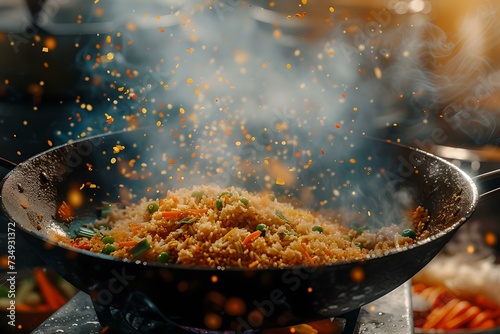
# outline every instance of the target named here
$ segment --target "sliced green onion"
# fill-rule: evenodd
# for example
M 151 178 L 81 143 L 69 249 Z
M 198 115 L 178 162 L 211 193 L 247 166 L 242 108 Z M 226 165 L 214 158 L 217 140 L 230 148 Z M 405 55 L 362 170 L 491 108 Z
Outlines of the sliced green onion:
M 105 254 L 110 254 L 110 253 L 115 251 L 116 250 L 114 246 L 111 244 L 106 244 L 102 249 L 102 253 Z
M 111 214 L 112 213 L 113 205 L 114 204 L 106 204 L 108 205 L 104 205 L 100 210 L 100 213 L 101 217 L 105 217 Z
M 186 217 L 181 220 L 176 222 L 176 224 L 189 224 L 195 222 L 197 219 L 197 217 L 193 217 L 189 216 L 191 217 Z
M 287 222 L 288 222 L 288 220 L 283 214 L 281 211 L 276 211 L 275 213 L 277 217 Z
M 170 257 L 170 255 L 166 252 L 162 252 L 158 255 L 157 260 L 158 262 L 162 262 L 165 263 L 169 261 Z
M 85 227 L 81 227 L 76 231 L 76 235 L 79 237 L 85 237 L 90 239 L 91 238 L 97 233 L 92 229 Z
M 355 245 L 359 247 L 361 249 L 365 248 L 363 244 L 359 242 L 356 242 Z
M 152 247 L 147 240 L 148 239 L 144 239 L 140 241 L 140 242 L 130 249 L 130 251 L 133 257 L 136 258 L 140 256 L 142 254 L 150 250 Z
M 192 192 L 191 196 L 199 199 L 202 199 L 203 195 L 203 192 L 201 191 L 196 191 Z
M 159 207 L 160 206 L 156 203 L 154 202 L 147 204 L 147 211 L 151 214 L 152 214 L 157 211 L 158 211 Z
M 292 236 L 296 234 L 296 232 L 294 231 L 286 231 L 281 233 L 285 236 Z
M 323 228 L 321 226 L 317 225 L 312 227 L 312 231 L 316 231 L 320 233 L 323 233 Z
M 402 231 L 402 236 L 404 237 L 408 237 L 414 239 L 416 238 L 416 232 L 412 229 L 406 229 Z
M 113 244 L 115 241 L 113 237 L 109 236 L 106 236 L 102 238 L 102 242 L 106 244 Z
M 248 206 L 249 202 L 249 200 L 245 198 L 241 198 L 240 201 L 242 203 L 246 206 Z

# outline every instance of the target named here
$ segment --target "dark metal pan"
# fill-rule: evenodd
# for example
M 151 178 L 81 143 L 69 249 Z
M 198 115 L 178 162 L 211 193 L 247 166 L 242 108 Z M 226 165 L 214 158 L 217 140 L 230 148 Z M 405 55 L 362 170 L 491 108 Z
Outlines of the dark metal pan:
M 382 141 L 341 135 L 326 130 L 295 142 L 278 134 L 263 148 L 255 143 L 242 141 L 233 152 L 200 134 L 183 134 L 180 128 L 152 130 L 139 130 L 97 136 L 56 148 L 29 159 L 13 170 L 3 180 L 1 186 L 2 207 L 16 233 L 22 234 L 49 265 L 76 287 L 90 295 L 97 310 L 108 307 L 130 313 L 140 312 L 129 305 L 148 305 L 149 316 L 158 320 L 191 327 L 242 332 L 248 329 L 283 326 L 331 317 L 352 311 L 388 293 L 412 277 L 438 253 L 473 212 L 479 199 L 478 191 L 472 180 L 461 170 L 442 159 L 422 151 Z M 429 236 L 410 247 L 389 252 L 383 256 L 359 261 L 312 267 L 305 266 L 282 269 L 247 269 L 190 267 L 152 263 L 136 263 L 61 245 L 53 241 L 53 235 L 66 233 L 80 222 L 96 219 L 96 209 L 103 201 L 124 203 L 133 202 L 142 197 L 159 198 L 169 189 L 189 186 L 200 182 L 274 192 L 278 199 L 289 199 L 312 210 L 348 211 L 345 217 L 361 217 L 367 225 L 377 228 L 394 223 L 403 226 L 409 222 L 405 215 L 418 204 L 429 210 L 431 221 L 428 227 Z M 68 202 L 75 189 L 84 199 L 84 205 L 75 209 L 73 222 L 66 224 L 59 222 L 57 211 L 63 200 Z M 244 306 L 231 311 L 231 303 Z M 107 322 L 105 313 L 100 315 L 101 322 Z M 276 177 L 282 178 L 287 182 L 276 182 Z

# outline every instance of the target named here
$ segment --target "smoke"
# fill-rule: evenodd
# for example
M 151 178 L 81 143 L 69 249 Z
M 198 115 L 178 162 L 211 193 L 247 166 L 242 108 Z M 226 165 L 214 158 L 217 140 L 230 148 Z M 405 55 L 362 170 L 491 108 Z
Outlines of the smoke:
M 485 49 L 497 44 L 495 26 L 496 6 L 481 7 L 462 24 L 474 27 L 480 23 L 485 27 L 456 41 L 421 13 L 400 15 L 386 8 L 328 8 L 328 19 L 317 22 L 318 30 L 298 12 L 278 12 L 257 4 L 237 1 L 206 3 L 187 1 L 163 6 L 153 0 L 148 7 L 140 8 L 126 2 L 121 9 L 127 18 L 101 36 L 100 43 L 82 48 L 79 59 L 86 73 L 81 80 L 92 83 L 94 90 L 85 97 L 78 98 L 70 131 L 60 133 L 64 141 L 116 130 L 146 127 L 164 128 L 171 136 L 168 140 L 151 136 L 151 145 L 168 148 L 169 157 L 158 157 L 158 168 L 171 171 L 174 179 L 182 173 L 182 187 L 190 183 L 214 183 L 220 186 L 243 184 L 252 190 L 279 191 L 283 197 L 294 198 L 303 205 L 317 206 L 320 198 L 328 202 L 357 203 L 351 206 L 360 212 L 385 212 L 381 220 L 400 217 L 400 212 L 408 207 L 414 195 L 384 185 L 385 179 L 368 176 L 379 172 L 370 170 L 371 159 L 386 159 L 385 151 L 372 155 L 368 144 L 355 140 L 363 135 L 395 139 L 410 144 L 415 140 L 433 138 L 432 144 L 441 144 L 453 135 L 465 135 L 476 144 L 493 140 L 494 119 L 479 112 L 479 102 L 490 97 L 494 84 L 490 62 L 484 55 Z M 443 129 L 447 136 L 429 136 L 436 129 Z M 335 165 L 354 166 L 337 171 Z M 366 185 L 356 186 L 358 176 Z M 405 179 L 404 175 L 396 175 L 395 179 Z M 470 131 L 471 121 L 476 131 Z M 434 138 L 446 138 L 438 143 Z

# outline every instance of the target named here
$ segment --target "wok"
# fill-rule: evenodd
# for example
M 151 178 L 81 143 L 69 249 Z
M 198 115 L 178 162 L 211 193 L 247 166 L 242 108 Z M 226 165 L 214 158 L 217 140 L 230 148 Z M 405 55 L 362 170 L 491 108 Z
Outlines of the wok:
M 383 141 L 343 135 L 325 130 L 293 143 L 273 140 L 278 144 L 264 150 L 256 144 L 243 142 L 232 154 L 227 147 L 208 140 L 200 133 L 185 137 L 180 128 L 157 128 L 100 135 L 55 148 L 31 158 L 12 170 L 1 182 L 1 201 L 3 210 L 10 220 L 9 225 L 25 237 L 46 263 L 76 287 L 90 295 L 96 308 L 118 310 L 131 314 L 143 312 L 142 306 L 146 305 L 149 318 L 182 326 L 241 332 L 250 329 L 291 325 L 340 315 L 355 310 L 388 293 L 412 277 L 438 253 L 473 212 L 479 200 L 478 191 L 473 181 L 461 170 L 444 160 L 423 151 Z M 409 247 L 387 252 L 384 256 L 324 266 L 258 269 L 190 267 L 172 264 L 146 263 L 126 261 L 59 244 L 52 239 L 55 234 L 65 235 L 85 222 L 95 219 L 101 202 L 124 203 L 134 202 L 142 197 L 159 198 L 169 190 L 201 183 L 243 187 L 251 190 L 273 192 L 279 200 L 288 200 L 312 210 L 348 211 L 344 217 L 376 228 L 394 223 L 404 227 L 410 224 L 406 214 L 418 204 L 428 209 L 431 220 L 428 228 L 430 236 Z M 76 191 L 84 200 L 81 206 L 74 205 L 74 221 L 65 224 L 59 221 L 57 211 L 63 201 L 70 203 Z M 105 312 L 99 316 L 101 322 L 109 321 Z M 279 177 L 285 182 L 275 182 Z

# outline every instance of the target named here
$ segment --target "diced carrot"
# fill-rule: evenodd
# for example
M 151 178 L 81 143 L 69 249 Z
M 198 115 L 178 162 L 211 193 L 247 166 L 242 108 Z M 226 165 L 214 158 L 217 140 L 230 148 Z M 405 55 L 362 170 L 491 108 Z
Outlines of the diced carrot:
M 167 219 L 170 218 L 177 218 L 181 217 L 182 213 L 179 211 L 164 211 L 160 213 L 162 213 L 162 217 Z
M 258 230 L 251 233 L 246 237 L 242 243 L 243 246 L 247 246 L 261 235 L 262 232 L 259 230 Z
M 475 317 L 481 312 L 480 308 L 476 306 L 471 306 L 463 313 L 447 322 L 443 328 L 443 329 L 448 330 L 458 329 L 459 328 L 463 325 L 470 321 Z
M 190 215 L 198 215 L 206 213 L 208 210 L 207 208 L 203 208 L 201 209 L 191 209 L 187 211 L 187 214 Z
M 435 328 L 437 324 L 441 321 L 452 308 L 460 302 L 461 301 L 457 298 L 452 299 L 452 300 L 442 307 L 433 309 L 429 314 L 427 317 L 426 322 L 423 324 L 422 329 L 431 329 Z
M 302 250 L 304 255 L 308 261 L 311 265 L 314 265 L 314 261 L 312 257 L 310 255 L 307 249 L 307 244 L 303 242 L 304 243 L 301 243 Z
M 138 242 L 134 240 L 129 240 L 131 241 L 124 241 L 118 242 L 119 247 L 128 247 L 135 246 Z
M 131 230 L 132 232 L 136 232 L 144 228 L 146 226 L 143 224 L 139 224 L 141 225 L 137 225 L 131 226 Z
M 39 267 L 33 268 L 33 274 L 34 276 L 40 291 L 44 299 L 50 306 L 54 310 L 58 309 L 65 304 L 67 300 L 57 288 L 52 285 L 48 277 L 43 269 Z

